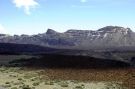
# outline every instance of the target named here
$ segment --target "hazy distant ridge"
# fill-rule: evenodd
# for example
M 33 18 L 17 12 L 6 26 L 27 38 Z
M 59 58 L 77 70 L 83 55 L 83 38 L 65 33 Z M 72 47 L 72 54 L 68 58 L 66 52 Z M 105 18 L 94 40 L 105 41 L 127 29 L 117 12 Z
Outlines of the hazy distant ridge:
M 135 46 L 135 34 L 130 28 L 126 28 L 115 26 L 108 26 L 103 28 L 102 28 L 95 31 L 89 30 L 79 30 L 71 29 L 63 33 L 60 33 L 55 31 L 51 29 L 47 29 L 49 30 L 45 33 L 34 35 L 17 35 L 11 36 L 4 34 L 0 34 L 0 43 L 9 43 L 26 44 L 31 44 L 43 46 L 47 47 L 64 48 L 69 49 L 67 48 L 84 49 L 91 49 L 96 48 L 96 49 L 100 48 L 100 49 L 102 48 L 119 47 L 127 46 L 125 47 Z

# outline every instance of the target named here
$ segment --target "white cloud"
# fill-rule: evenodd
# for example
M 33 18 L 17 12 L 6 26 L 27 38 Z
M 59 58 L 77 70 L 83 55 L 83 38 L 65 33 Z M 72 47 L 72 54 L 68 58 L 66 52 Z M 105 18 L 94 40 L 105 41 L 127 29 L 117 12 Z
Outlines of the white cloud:
M 1 23 L 0 26 L 0 33 L 7 33 L 3 25 Z
M 33 8 L 34 8 L 39 5 L 35 0 L 13 0 L 13 2 L 16 6 L 18 8 L 24 8 L 25 13 L 28 15 L 30 15 L 30 9 Z
M 80 2 L 84 3 L 88 1 L 86 0 L 80 0 Z

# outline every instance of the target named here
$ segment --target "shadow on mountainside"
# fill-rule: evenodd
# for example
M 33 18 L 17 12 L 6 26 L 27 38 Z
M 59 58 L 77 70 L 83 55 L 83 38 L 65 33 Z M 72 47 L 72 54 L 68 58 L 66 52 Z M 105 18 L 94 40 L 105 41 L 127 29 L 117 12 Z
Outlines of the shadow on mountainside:
M 77 69 L 85 68 L 93 68 L 98 69 L 107 68 L 105 69 L 110 68 L 108 69 L 113 68 L 119 68 L 130 67 L 130 64 L 119 61 L 112 60 L 106 59 L 100 59 L 89 57 L 80 56 L 76 56 L 60 55 L 42 55 L 42 57 L 38 58 L 23 59 L 11 61 L 9 64 L 11 65 L 9 66 L 16 66 L 31 67 L 38 67 L 53 68 L 79 68 Z

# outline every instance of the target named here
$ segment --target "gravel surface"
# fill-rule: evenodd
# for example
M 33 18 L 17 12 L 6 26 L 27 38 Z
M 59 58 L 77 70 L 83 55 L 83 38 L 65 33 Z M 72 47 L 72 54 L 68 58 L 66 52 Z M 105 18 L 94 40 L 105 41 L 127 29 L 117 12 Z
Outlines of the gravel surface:
M 7 89 L 5 88 L 0 86 L 0 89 Z

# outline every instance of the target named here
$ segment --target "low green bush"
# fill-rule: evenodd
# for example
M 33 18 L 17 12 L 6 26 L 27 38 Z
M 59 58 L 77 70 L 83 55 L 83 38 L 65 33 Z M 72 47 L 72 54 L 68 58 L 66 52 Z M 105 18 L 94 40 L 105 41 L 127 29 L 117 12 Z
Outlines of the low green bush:
M 30 89 L 32 88 L 28 85 L 24 85 L 23 84 L 22 89 Z
M 5 84 L 10 84 L 10 82 L 5 82 Z
M 41 83 L 38 82 L 36 82 L 31 85 L 36 86 L 37 86 Z
M 22 78 L 18 78 L 18 80 L 24 80 Z
M 68 87 L 68 83 L 66 82 L 61 82 L 58 84 L 62 87 Z
M 54 82 L 52 81 L 47 81 L 46 80 L 45 85 L 54 85 Z
M 84 86 L 79 86 L 79 85 L 74 88 L 75 89 L 84 89 Z
M 13 87 L 10 89 L 19 89 L 17 87 Z

